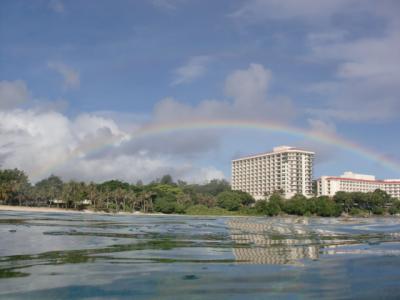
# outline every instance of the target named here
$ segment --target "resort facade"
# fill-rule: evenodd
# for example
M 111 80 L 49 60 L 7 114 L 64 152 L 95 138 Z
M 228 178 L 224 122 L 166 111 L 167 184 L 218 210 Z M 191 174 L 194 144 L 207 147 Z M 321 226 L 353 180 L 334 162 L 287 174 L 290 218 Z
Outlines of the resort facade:
M 232 189 L 246 192 L 250 194 L 257 200 L 264 199 L 276 191 L 282 191 L 285 197 L 288 198 L 296 194 L 302 194 L 308 197 L 312 196 L 313 161 L 315 153 L 292 147 L 286 146 L 274 147 L 272 152 L 257 154 L 239 158 L 232 160 Z
M 378 189 L 382 190 L 386 192 L 391 196 L 396 198 L 400 198 L 400 179 L 394 179 L 378 180 L 372 175 L 359 174 L 351 172 L 346 172 L 340 176 L 323 176 L 317 180 L 317 196 L 328 196 L 333 197 L 338 191 L 351 192 L 372 192 Z

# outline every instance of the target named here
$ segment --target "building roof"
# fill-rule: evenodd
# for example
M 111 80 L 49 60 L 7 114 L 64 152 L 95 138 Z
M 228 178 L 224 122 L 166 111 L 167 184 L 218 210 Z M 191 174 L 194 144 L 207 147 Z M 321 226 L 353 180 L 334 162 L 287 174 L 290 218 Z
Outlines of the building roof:
M 387 184 L 400 184 L 400 179 L 398 180 L 375 180 L 363 179 L 351 178 L 339 177 L 331 176 L 327 176 L 326 179 L 335 180 L 353 181 L 364 182 L 374 183 Z
M 315 152 L 309 151 L 294 147 L 286 146 L 279 146 L 273 148 L 273 151 L 267 152 L 258 153 L 245 156 L 233 159 L 232 161 L 236 161 L 246 159 L 258 157 L 280 153 L 291 152 L 300 152 L 312 154 L 315 154 Z

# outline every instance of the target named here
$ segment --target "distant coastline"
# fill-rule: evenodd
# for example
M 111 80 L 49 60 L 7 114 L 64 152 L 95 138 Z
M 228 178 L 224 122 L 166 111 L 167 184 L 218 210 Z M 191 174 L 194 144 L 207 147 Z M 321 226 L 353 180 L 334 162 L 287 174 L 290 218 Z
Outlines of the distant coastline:
M 115 179 L 100 183 L 89 183 L 74 181 L 63 182 L 61 178 L 53 175 L 32 185 L 24 172 L 17 169 L 0 170 L 0 204 L 4 205 L 2 210 L 13 210 L 39 212 L 69 212 L 94 213 L 116 215 L 146 214 L 153 215 L 173 214 L 197 216 L 284 216 L 288 215 L 303 216 L 317 216 L 326 217 L 355 216 L 368 217 L 372 215 L 400 215 L 400 199 L 394 198 L 385 191 L 378 189 L 367 193 L 338 191 L 333 197 L 325 196 L 317 196 L 307 197 L 301 194 L 296 194 L 289 198 L 285 198 L 285 193 L 281 190 L 275 191 L 271 194 L 266 194 L 264 199 L 255 200 L 249 193 L 233 189 L 228 181 L 215 179 L 202 184 L 190 184 L 183 181 L 174 181 L 171 175 L 166 175 L 147 184 L 141 182 L 133 183 L 125 182 Z

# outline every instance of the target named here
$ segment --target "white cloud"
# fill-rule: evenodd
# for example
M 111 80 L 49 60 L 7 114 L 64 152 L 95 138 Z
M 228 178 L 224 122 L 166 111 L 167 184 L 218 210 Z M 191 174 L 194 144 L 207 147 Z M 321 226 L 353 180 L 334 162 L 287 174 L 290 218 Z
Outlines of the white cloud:
M 314 61 L 320 63 L 334 63 L 336 67 L 334 77 L 330 80 L 312 84 L 308 89 L 313 92 L 321 94 L 326 100 L 322 107 L 308 109 L 315 116 L 323 116 L 335 119 L 356 122 L 384 122 L 398 118 L 400 111 L 400 70 L 397 66 L 400 61 L 400 35 L 397 27 L 388 27 L 384 36 L 364 38 L 343 41 L 315 42 L 311 44 L 311 56 Z
M 174 10 L 176 9 L 176 5 L 175 5 L 174 1 L 168 0 L 152 0 L 151 2 L 155 7 L 166 10 Z
M 207 65 L 211 59 L 209 56 L 197 56 L 190 58 L 188 62 L 184 65 L 178 68 L 174 71 L 175 77 L 171 85 L 177 85 L 182 84 L 189 83 L 200 77 L 205 74 Z
M 251 22 L 256 22 L 270 19 L 274 20 L 293 19 L 301 18 L 311 22 L 320 21 L 330 17 L 337 13 L 344 12 L 358 3 L 359 4 L 367 1 L 361 0 L 326 0 L 322 1 L 318 0 L 250 0 L 245 2 L 238 9 L 231 14 L 232 17 L 242 19 Z
M 268 89 L 272 75 L 270 70 L 259 64 L 250 64 L 247 69 L 237 70 L 228 75 L 225 84 L 225 93 L 231 100 L 204 100 L 195 106 L 188 105 L 172 98 L 166 98 L 161 101 L 155 106 L 154 115 L 154 122 L 162 123 L 165 122 L 189 121 L 196 120 L 243 119 L 273 120 L 284 123 L 290 122 L 296 113 L 292 103 L 290 99 L 285 97 L 275 97 L 268 94 Z
M 49 2 L 49 6 L 54 12 L 59 13 L 63 13 L 65 10 L 64 4 L 63 4 L 62 0 L 50 0 Z
M 338 156 L 338 149 L 329 145 L 312 140 L 304 140 L 297 145 L 300 147 L 314 152 L 318 155 L 315 156 L 315 164 L 317 165 L 325 163 L 332 161 L 336 158 L 340 160 L 337 156 Z M 318 119 L 307 119 L 308 127 L 308 131 L 313 134 L 334 138 L 340 138 L 337 132 L 336 127 L 334 123 L 329 121 Z
M 168 173 L 175 178 L 200 182 L 214 177 L 222 178 L 224 174 L 214 168 L 197 166 L 184 160 L 179 160 L 170 155 L 164 155 L 160 152 L 149 156 L 145 145 L 140 151 L 123 153 L 119 151 L 123 144 L 129 142 L 130 135 L 120 129 L 113 120 L 89 114 L 83 114 L 71 119 L 57 112 L 47 112 L 31 110 L 11 110 L 0 112 L 0 165 L 4 168 L 19 168 L 25 170 L 32 180 L 36 181 L 53 173 L 59 175 L 65 179 L 73 179 L 89 181 L 101 181 L 116 178 L 133 182 L 140 180 L 149 181 Z M 102 151 L 105 145 L 109 145 L 100 155 L 96 155 L 96 151 Z
M 185 2 L 187 2 L 187 0 L 151 0 L 150 2 L 154 7 L 167 12 L 173 12 L 177 10 L 179 6 L 183 4 Z
M 331 78 L 325 76 L 325 80 L 309 84 L 305 89 L 309 92 L 320 94 L 320 102 L 314 102 L 313 107 L 307 110 L 313 118 L 322 118 L 351 122 L 385 122 L 397 119 L 400 112 L 400 69 L 398 65 L 400 61 L 400 24 L 398 20 L 399 2 L 392 0 L 382 0 L 378 6 L 374 0 L 328 0 L 324 1 L 312 0 L 249 0 L 243 2 L 238 9 L 231 14 L 234 19 L 245 25 L 249 23 L 260 22 L 297 22 L 305 37 L 305 45 L 309 47 L 310 53 L 302 59 L 304 63 L 322 64 L 325 70 L 332 68 Z M 377 24 L 372 31 L 371 24 Z
M 79 72 L 75 70 L 63 63 L 59 62 L 49 62 L 48 65 L 49 68 L 56 71 L 57 72 L 61 75 L 63 76 L 64 83 L 64 87 L 67 88 L 76 89 L 74 88 L 79 88 L 80 84 L 80 77 Z
M 229 75 L 226 81 L 225 86 L 225 91 L 227 95 L 235 99 L 235 105 L 240 106 L 256 105 L 258 103 L 262 103 L 266 98 L 268 88 L 272 75 L 271 71 L 265 68 L 259 64 L 250 64 L 249 68 L 245 70 L 238 70 Z
M 124 120 L 124 129 L 119 125 L 118 115 L 107 113 L 100 114 L 86 113 L 70 118 L 59 112 L 34 109 L 13 109 L 0 112 L 0 163 L 3 168 L 20 168 L 26 171 L 34 181 L 54 173 L 66 179 L 78 179 L 99 181 L 116 178 L 134 182 L 139 179 L 148 181 L 168 173 L 177 179 L 200 182 L 213 178 L 223 178 L 224 174 L 220 170 L 196 161 L 198 155 L 217 150 L 224 133 L 217 130 L 199 130 L 194 134 L 190 132 L 174 133 L 153 136 L 149 135 L 140 136 L 141 130 L 147 126 L 162 126 L 166 123 L 189 122 L 196 120 L 238 120 L 242 119 L 275 120 L 283 123 L 289 122 L 293 116 L 293 106 L 289 99 L 273 97 L 267 94 L 272 75 L 271 71 L 258 64 L 250 64 L 248 68 L 234 71 L 226 78 L 225 91 L 230 100 L 205 100 L 194 106 L 185 104 L 172 98 L 163 99 L 155 107 L 152 115 L 137 119 L 129 124 Z
M 334 123 L 325 121 L 318 119 L 308 119 L 308 123 L 310 128 L 310 132 L 312 132 L 327 135 L 331 136 L 335 136 L 337 134 L 336 129 L 336 127 Z
M 9 109 L 17 107 L 22 104 L 26 102 L 30 99 L 30 94 L 26 86 L 25 82 L 19 80 L 14 81 L 0 81 L 0 110 Z

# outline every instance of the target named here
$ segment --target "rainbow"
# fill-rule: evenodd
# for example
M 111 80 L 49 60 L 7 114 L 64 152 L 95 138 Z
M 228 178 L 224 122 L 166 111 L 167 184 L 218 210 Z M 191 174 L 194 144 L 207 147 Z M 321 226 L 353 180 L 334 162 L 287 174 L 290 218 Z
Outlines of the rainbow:
M 308 130 L 269 121 L 229 120 L 195 120 L 191 121 L 174 122 L 146 125 L 131 133 L 126 140 L 130 141 L 141 138 L 177 132 L 204 130 L 211 129 L 211 130 L 222 129 L 238 129 L 253 130 L 274 133 L 281 133 L 287 135 L 304 138 L 333 146 L 358 155 L 369 161 L 375 162 L 388 169 L 400 173 L 400 162 L 389 158 L 383 155 L 347 139 L 331 134 Z M 84 156 L 107 147 L 111 147 L 122 141 L 120 138 L 97 139 L 96 142 L 84 145 L 73 150 L 66 156 L 41 167 L 33 172 L 33 177 L 40 177 L 50 173 L 54 169 L 61 166 L 71 160 L 75 158 Z

